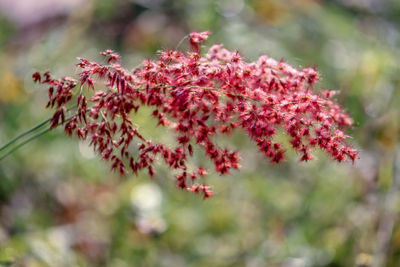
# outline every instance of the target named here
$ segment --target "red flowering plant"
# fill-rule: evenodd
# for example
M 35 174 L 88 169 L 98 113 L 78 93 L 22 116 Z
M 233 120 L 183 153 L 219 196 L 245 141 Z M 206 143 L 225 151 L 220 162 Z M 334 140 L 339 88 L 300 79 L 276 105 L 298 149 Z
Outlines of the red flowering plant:
M 205 55 L 201 55 L 201 45 L 207 39 L 209 32 L 193 33 L 189 34 L 190 51 L 186 53 L 172 50 L 161 51 L 157 60 L 146 60 L 131 72 L 120 65 L 119 55 L 110 50 L 100 53 L 108 60 L 106 65 L 80 58 L 77 66 L 81 69 L 78 80 L 68 77 L 55 79 L 47 72 L 33 75 L 34 81 L 49 85 L 47 107 L 56 110 L 50 121 L 50 129 L 63 126 L 66 134 L 70 136 L 74 135 L 83 140 L 89 140 L 91 145 L 103 159 L 110 162 L 112 169 L 124 174 L 129 170 L 134 173 L 146 169 L 150 176 L 154 176 L 154 165 L 157 156 L 171 169 L 177 170 L 176 180 L 179 187 L 191 192 L 202 193 L 205 199 L 213 194 L 208 185 L 196 182 L 208 172 L 203 167 L 189 168 L 188 164 L 195 147 L 202 150 L 215 166 L 216 173 L 227 174 L 232 169 L 238 169 L 240 158 L 237 152 L 219 146 L 214 140 L 216 135 L 226 135 L 238 128 L 246 132 L 250 139 L 255 142 L 259 149 L 271 162 L 278 163 L 284 160 L 285 146 L 276 141 L 277 131 L 283 131 L 290 139 L 290 146 L 299 153 L 301 161 L 313 160 L 311 152 L 315 147 L 324 150 L 339 162 L 356 159 L 358 152 L 347 144 L 344 129 L 352 124 L 352 119 L 331 99 L 335 91 L 313 92 L 313 85 L 319 80 L 319 73 L 313 68 L 297 69 L 282 61 L 277 61 L 262 54 L 255 62 L 246 62 L 238 52 L 225 49 L 221 44 L 212 46 Z M 171 129 L 176 133 L 176 145 L 153 142 L 142 135 L 130 116 L 144 106 L 150 107 L 159 126 Z M 65 107 L 72 101 L 76 101 L 76 110 L 72 111 Z M 87 97 L 86 89 L 94 91 L 93 96 Z M 98 82 L 104 84 L 99 90 Z M 72 116 L 66 117 L 71 111 Z

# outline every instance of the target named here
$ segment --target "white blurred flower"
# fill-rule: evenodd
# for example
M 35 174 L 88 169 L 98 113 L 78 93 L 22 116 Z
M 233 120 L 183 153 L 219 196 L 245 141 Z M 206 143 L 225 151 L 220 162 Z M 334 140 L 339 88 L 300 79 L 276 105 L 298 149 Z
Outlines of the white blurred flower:
M 140 213 L 157 213 L 160 211 L 162 200 L 162 195 L 159 187 L 155 184 L 149 183 L 145 183 L 147 184 L 142 184 L 137 186 L 132 189 L 131 194 L 131 202 L 134 208 Z
M 162 198 L 162 194 L 160 188 L 155 184 L 149 183 L 145 183 L 137 186 L 132 189 L 131 194 L 131 203 L 137 214 L 135 222 L 137 227 L 139 231 L 145 234 L 157 234 L 165 231 L 167 227 L 165 221 L 162 217 L 161 212 Z

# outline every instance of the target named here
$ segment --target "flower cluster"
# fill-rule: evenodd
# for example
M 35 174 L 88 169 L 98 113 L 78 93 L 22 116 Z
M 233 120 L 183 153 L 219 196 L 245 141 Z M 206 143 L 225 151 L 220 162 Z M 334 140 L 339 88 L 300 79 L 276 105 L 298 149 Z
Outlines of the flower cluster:
M 214 140 L 216 135 L 227 135 L 237 128 L 243 129 L 257 145 L 262 153 L 273 162 L 278 163 L 284 160 L 285 149 L 283 144 L 275 141 L 278 131 L 286 133 L 290 140 L 290 146 L 299 153 L 301 162 L 313 159 L 311 151 L 317 147 L 326 151 L 337 161 L 356 160 L 358 152 L 344 142 L 347 137 L 342 130 L 352 124 L 352 120 L 331 98 L 335 92 L 330 90 L 320 93 L 313 92 L 313 85 L 319 80 L 319 73 L 313 68 L 297 69 L 282 61 L 278 61 L 263 55 L 253 62 L 246 62 L 238 52 L 225 49 L 221 44 L 212 46 L 203 57 L 201 53 L 201 43 L 208 38 L 209 32 L 189 34 L 189 42 L 193 49 L 187 53 L 171 50 L 161 51 L 157 60 L 145 60 L 141 66 L 130 72 L 120 65 L 118 55 L 110 50 L 100 53 L 108 60 L 106 65 L 80 58 L 77 65 L 81 70 L 77 81 L 71 78 L 53 79 L 47 71 L 43 76 L 36 72 L 33 76 L 34 80 L 49 85 L 49 102 L 47 106 L 56 110 L 50 124 L 52 128 L 63 125 L 67 135 L 74 135 L 83 140 L 89 139 L 90 143 L 103 159 L 111 162 L 111 168 L 123 174 L 129 169 L 134 173 L 146 168 L 150 176 L 154 176 L 154 164 L 158 156 L 172 169 L 177 170 L 176 180 L 180 188 L 202 194 L 206 198 L 212 195 L 209 186 L 196 182 L 200 177 L 206 175 L 207 171 L 201 167 L 190 171 L 187 162 L 193 154 L 194 148 L 201 149 L 214 165 L 217 173 L 226 174 L 233 169 L 238 169 L 240 158 L 237 152 L 219 146 Z M 132 121 L 131 114 L 136 112 L 143 106 L 151 107 L 159 126 L 171 128 L 176 134 L 176 145 L 156 143 L 146 139 Z M 66 118 L 68 110 L 65 105 L 75 98 L 77 112 L 72 117 Z M 84 94 L 86 90 L 92 90 L 94 95 L 88 99 Z M 100 82 L 105 85 L 100 90 L 96 84 Z

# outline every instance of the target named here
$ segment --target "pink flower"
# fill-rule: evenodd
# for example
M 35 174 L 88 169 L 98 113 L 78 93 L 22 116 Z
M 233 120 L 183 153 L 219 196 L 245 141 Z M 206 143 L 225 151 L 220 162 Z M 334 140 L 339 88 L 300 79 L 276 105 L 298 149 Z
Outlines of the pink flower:
M 300 161 L 309 161 L 313 159 L 312 152 L 316 147 L 325 150 L 335 161 L 356 160 L 358 152 L 344 142 L 347 138 L 343 131 L 353 123 L 345 111 L 330 98 L 335 94 L 331 91 L 325 91 L 321 94 L 313 92 L 313 85 L 319 80 L 319 73 L 313 68 L 297 69 L 284 62 L 264 56 L 253 62 L 246 62 L 237 51 L 230 51 L 219 45 L 213 45 L 204 57 L 200 55 L 200 44 L 207 39 L 209 32 L 190 33 L 190 42 L 195 52 L 162 51 L 158 60 L 145 60 L 141 66 L 130 72 L 120 65 L 118 55 L 110 50 L 101 53 L 108 60 L 108 66 L 81 58 L 77 65 L 81 68 L 79 79 L 80 87 L 95 91 L 95 95 L 87 99 L 84 94 L 85 90 L 81 90 L 76 99 L 77 113 L 70 118 L 66 118 L 66 104 L 75 99 L 72 92 L 78 83 L 73 78 L 52 79 L 49 73 L 44 73 L 44 80 L 38 72 L 33 75 L 33 80 L 49 85 L 49 108 L 56 108 L 51 124 L 52 129 L 60 124 L 64 125 L 66 134 L 71 135 L 75 134 L 79 139 L 89 139 L 90 143 L 103 159 L 111 162 L 111 168 L 123 174 L 129 169 L 134 173 L 146 168 L 151 177 L 155 175 L 154 164 L 158 155 L 168 167 L 178 171 L 176 178 L 178 187 L 196 193 L 201 192 L 205 198 L 210 197 L 212 193 L 208 186 L 195 184 L 197 180 L 208 173 L 202 166 L 195 171 L 189 171 L 188 163 L 195 149 L 202 150 L 214 165 L 217 173 L 226 174 L 233 169 L 240 169 L 240 158 L 238 153 L 215 143 L 213 137 L 219 135 L 228 135 L 233 129 L 241 129 L 255 142 L 261 153 L 275 163 L 281 163 L 285 158 L 285 151 L 291 147 L 300 155 Z M 159 126 L 168 128 L 175 132 L 177 145 L 156 143 L 145 138 L 131 120 L 131 113 L 136 113 L 143 105 L 153 108 L 152 116 L 156 118 Z M 276 142 L 277 133 L 283 131 L 289 138 L 289 145 Z M 103 83 L 103 87 L 97 88 L 95 81 Z
M 195 52 L 200 52 L 200 47 L 199 49 L 200 44 L 204 42 L 208 37 L 211 33 L 210 31 L 206 31 L 202 32 L 194 32 L 189 35 L 189 41 Z

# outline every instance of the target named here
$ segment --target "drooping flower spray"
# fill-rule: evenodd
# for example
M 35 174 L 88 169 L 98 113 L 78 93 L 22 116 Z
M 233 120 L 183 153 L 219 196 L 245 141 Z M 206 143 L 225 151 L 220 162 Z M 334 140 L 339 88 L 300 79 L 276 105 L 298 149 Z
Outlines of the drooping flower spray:
M 189 34 L 190 51 L 186 53 L 172 50 L 161 51 L 157 60 L 147 60 L 131 72 L 120 65 L 118 54 L 110 50 L 100 53 L 108 60 L 106 65 L 80 58 L 77 65 L 81 70 L 78 80 L 68 77 L 53 79 L 48 72 L 42 74 L 34 73 L 33 80 L 48 85 L 49 101 L 47 107 L 56 110 L 50 122 L 52 129 L 63 125 L 66 135 L 74 135 L 82 140 L 89 140 L 91 145 L 103 159 L 110 162 L 111 168 L 123 174 L 129 170 L 134 173 L 146 168 L 150 176 L 154 176 L 154 163 L 158 155 L 168 167 L 177 171 L 176 179 L 179 187 L 189 191 L 200 193 L 206 198 L 212 195 L 209 186 L 198 182 L 208 172 L 200 166 L 193 170 L 187 167 L 195 147 L 201 149 L 214 165 L 217 173 L 226 174 L 232 169 L 238 169 L 240 158 L 237 152 L 218 145 L 214 140 L 216 135 L 227 135 L 236 128 L 246 132 L 250 139 L 256 143 L 260 151 L 272 162 L 278 163 L 284 160 L 286 146 L 298 152 L 301 161 L 313 160 L 311 151 L 316 148 L 324 149 L 335 161 L 356 160 L 358 152 L 345 143 L 346 136 L 344 130 L 353 123 L 348 115 L 331 99 L 335 91 L 313 92 L 313 85 L 319 80 L 319 73 L 313 68 L 297 69 L 286 63 L 263 55 L 253 62 L 246 62 L 238 52 L 225 49 L 221 44 L 212 46 L 205 55 L 201 55 L 201 45 L 207 39 L 209 32 Z M 141 133 L 130 116 L 144 106 L 151 107 L 153 116 L 157 119 L 159 126 L 172 129 L 176 136 L 176 144 L 164 144 L 149 140 Z M 275 141 L 278 129 L 289 136 L 290 144 L 286 145 Z M 67 103 L 77 107 L 72 116 L 68 117 Z M 87 98 L 86 90 L 94 90 L 94 96 Z

